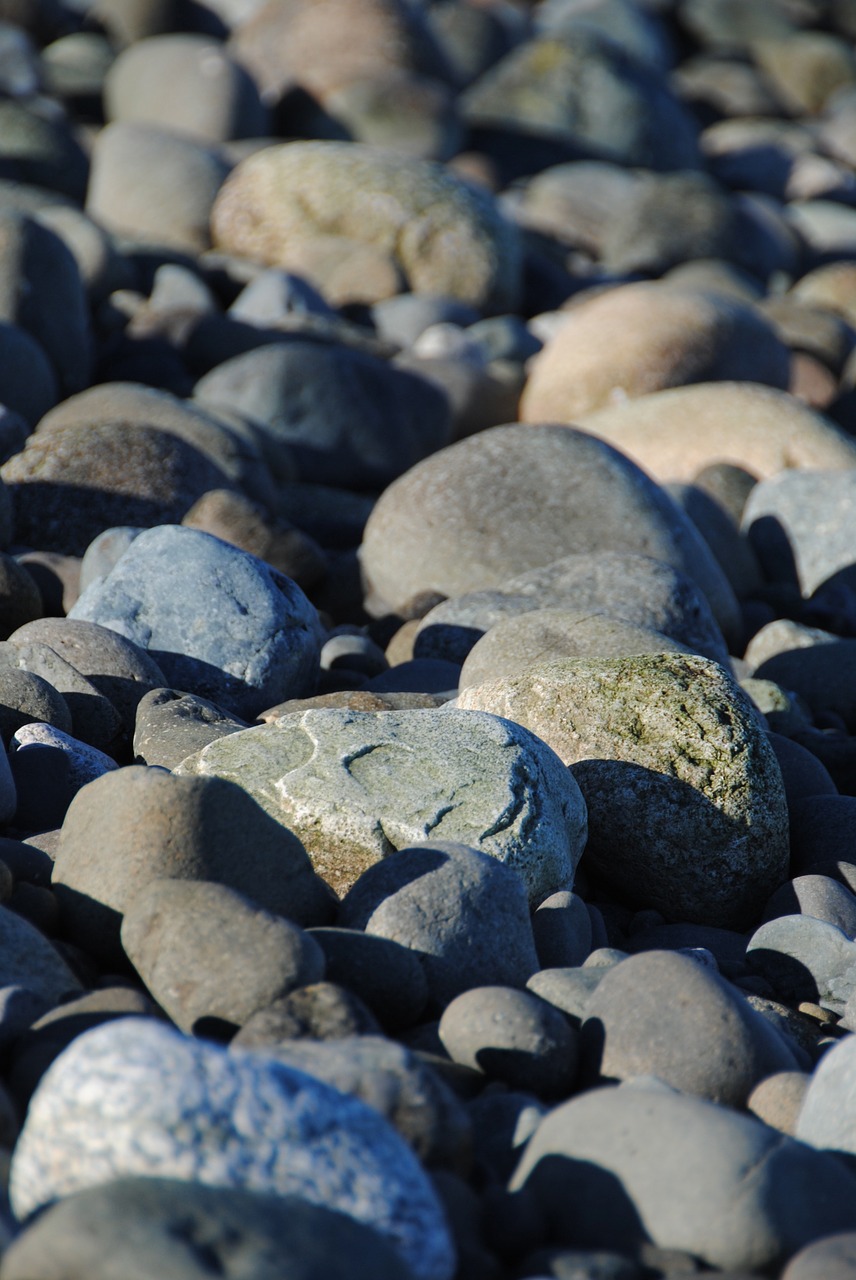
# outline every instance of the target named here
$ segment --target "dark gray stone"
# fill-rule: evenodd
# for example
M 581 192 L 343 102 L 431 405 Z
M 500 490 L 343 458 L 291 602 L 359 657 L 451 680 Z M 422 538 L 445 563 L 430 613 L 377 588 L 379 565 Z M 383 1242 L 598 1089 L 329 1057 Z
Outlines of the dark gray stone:
M 200 750 L 216 738 L 248 727 L 247 723 L 206 699 L 172 689 L 159 688 L 151 690 L 141 698 L 137 708 L 133 744 L 135 763 L 162 766 L 171 770 L 188 756 Z
M 817 863 L 838 860 L 851 861 L 856 859 L 856 795 L 812 795 L 790 805 L 791 851 L 791 864 L 794 871 L 802 873 Z
M 417 1022 L 427 1003 L 428 987 L 423 967 L 415 950 L 389 938 L 353 929 L 320 926 L 309 932 L 325 953 L 327 979 L 341 984 L 365 1001 L 383 1026 L 389 1030 L 398 1030 Z
M 539 963 L 542 969 L 574 967 L 582 964 L 591 950 L 592 936 L 591 921 L 585 904 L 579 896 L 571 891 L 563 890 L 549 896 L 541 903 L 532 916 L 532 927 Z
M 236 1047 L 271 1051 L 279 1044 L 306 1039 L 317 1041 L 335 1040 L 363 1035 L 381 1035 L 381 1028 L 367 1005 L 351 991 L 333 982 L 324 981 L 309 983 L 274 1001 L 268 1006 L 251 1015 L 231 1043 Z

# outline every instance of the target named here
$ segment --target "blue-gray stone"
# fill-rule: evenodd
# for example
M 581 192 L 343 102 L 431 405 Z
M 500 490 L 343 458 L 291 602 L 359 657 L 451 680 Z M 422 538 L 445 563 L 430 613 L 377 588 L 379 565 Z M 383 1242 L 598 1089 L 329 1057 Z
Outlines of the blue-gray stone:
M 827 1051 L 812 1075 L 797 1122 L 795 1137 L 815 1148 L 846 1152 L 851 1156 L 856 1155 L 856 1108 L 853 1101 L 856 1096 L 856 1036 L 851 1034 Z
M 104 580 L 93 583 L 75 604 L 68 617 L 97 623 L 128 638 L 153 655 L 173 687 L 210 699 L 225 709 L 248 720 L 276 702 L 312 693 L 318 668 L 321 636 L 317 613 L 296 584 L 259 559 L 204 532 L 180 526 L 163 525 L 139 535 Z
M 816 1002 L 838 1013 L 842 1013 L 850 996 L 856 989 L 856 944 L 841 929 L 830 923 L 804 914 L 779 916 L 763 924 L 751 937 L 746 950 L 747 964 L 772 984 L 778 995 L 789 1001 Z
M 395 1245 L 418 1280 L 451 1280 L 455 1265 L 454 1250 L 436 1193 L 407 1144 L 375 1110 L 314 1078 L 260 1053 L 232 1054 L 213 1044 L 187 1038 L 152 1018 L 116 1020 L 79 1036 L 49 1069 L 32 1099 L 12 1164 L 10 1198 L 16 1216 L 23 1220 L 43 1206 L 91 1186 L 128 1176 L 169 1177 L 195 1183 L 284 1195 L 296 1194 L 372 1226 Z

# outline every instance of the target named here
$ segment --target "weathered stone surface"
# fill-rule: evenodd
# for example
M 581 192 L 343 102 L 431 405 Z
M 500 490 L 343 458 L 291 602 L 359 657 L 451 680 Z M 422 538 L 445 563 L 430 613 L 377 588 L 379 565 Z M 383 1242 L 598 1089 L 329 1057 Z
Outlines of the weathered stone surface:
M 520 286 L 521 248 L 517 230 L 502 217 L 490 197 L 461 182 L 442 169 L 425 162 L 377 152 L 359 144 L 322 141 L 298 142 L 265 148 L 241 162 L 223 185 L 212 210 L 211 227 L 216 247 L 288 269 L 301 243 L 331 235 L 369 244 L 393 256 L 412 291 L 451 295 L 490 311 L 514 310 Z
M 589 806 L 589 837 L 585 856 L 595 870 L 637 906 L 654 907 L 669 918 L 744 928 L 788 873 L 787 807 L 779 767 L 755 712 L 731 677 L 717 664 L 694 655 L 664 654 L 630 658 L 558 661 L 462 691 L 456 705 L 509 718 L 543 737 L 572 769 Z
M 214 701 L 228 711 L 248 719 L 278 700 L 307 693 L 314 687 L 322 639 L 316 611 L 297 585 L 255 557 L 198 530 L 166 525 L 151 529 L 137 537 L 106 578 L 92 584 L 74 605 L 69 617 L 100 624 L 127 637 L 152 654 L 164 672 L 166 682 Z
M 238 782 L 268 812 L 303 841 L 318 872 L 339 892 L 346 892 L 364 870 L 394 851 L 429 837 L 466 843 L 503 861 L 522 875 L 532 902 L 569 883 L 586 839 L 585 809 L 577 787 L 555 755 L 528 732 L 489 716 L 451 710 L 367 713 L 329 710 L 282 716 L 278 721 L 222 738 L 180 764 L 178 774 L 217 776 Z
M 630 552 L 662 560 L 687 574 L 701 589 L 726 634 L 738 624 L 733 593 L 700 534 L 676 505 L 634 464 L 610 446 L 585 433 L 554 425 L 530 426 L 517 424 L 493 428 L 443 450 L 414 467 L 382 493 L 368 520 L 361 549 L 361 564 L 378 612 L 399 610 L 421 591 L 436 591 L 450 597 L 502 585 L 510 578 L 575 553 Z
M 412 1275 L 400 1255 L 379 1233 L 347 1216 L 299 1197 L 261 1193 L 237 1187 L 221 1188 L 169 1178 L 122 1177 L 62 1199 L 36 1220 L 4 1253 L 3 1266 L 9 1280 L 22 1280 L 37 1273 L 41 1280 L 67 1280 L 73 1275 L 95 1280 L 108 1280 L 116 1257 L 121 1255 L 124 1280 L 149 1280 L 154 1270 L 175 1280 L 209 1280 L 213 1269 L 227 1280 L 274 1280 L 290 1271 L 304 1280 L 375 1280 L 380 1273 L 389 1280 L 409 1280 Z
M 641 1084 L 589 1091 L 550 1111 L 532 1136 L 511 1182 L 512 1190 L 524 1187 L 536 1197 L 554 1239 L 585 1248 L 611 1248 L 633 1253 L 644 1240 L 666 1249 L 686 1250 L 715 1269 L 753 1272 L 774 1269 L 804 1244 L 839 1230 L 853 1230 L 856 1225 L 856 1179 L 835 1160 L 812 1152 L 755 1120 L 707 1101 L 683 1096 L 660 1084 Z
M 51 1068 L 30 1104 L 27 1124 L 15 1151 L 11 1194 L 15 1214 L 22 1219 L 54 1200 L 123 1176 L 175 1177 L 192 1182 L 285 1195 L 296 1194 L 373 1226 L 398 1249 L 419 1280 L 449 1280 L 454 1268 L 453 1248 L 434 1192 L 407 1145 L 371 1108 L 261 1054 L 230 1054 L 213 1045 L 186 1038 L 149 1018 L 114 1022 L 80 1036 Z
M 104 775 L 77 794 L 66 815 L 56 855 L 52 883 L 61 904 L 64 931 L 69 938 L 114 964 L 124 956 L 118 940 L 122 914 L 142 887 L 156 878 L 211 880 L 233 887 L 266 908 L 304 925 L 326 923 L 330 916 L 329 893 L 313 873 L 309 860 L 298 839 L 264 812 L 241 787 L 217 778 L 179 778 L 160 770 L 134 766 Z
M 673 387 L 575 416 L 574 425 L 607 441 L 660 481 L 692 481 L 700 470 L 721 460 L 740 465 L 762 480 L 787 469 L 818 468 L 846 470 L 856 465 L 856 445 L 852 437 L 786 391 L 752 382 L 723 381 Z
M 194 695 L 165 688 L 157 688 L 149 691 L 138 704 L 133 743 L 135 763 L 161 766 L 171 769 L 215 739 L 248 727 L 247 722 L 229 714 L 212 702 Z
M 498 984 L 521 988 L 538 967 L 523 878 L 485 853 L 461 844 L 431 841 L 392 853 L 363 872 L 340 904 L 339 919 L 347 928 L 363 930 L 365 936 L 391 940 L 402 945 L 417 958 L 424 973 L 427 999 L 440 1011 L 455 997 L 473 987 Z

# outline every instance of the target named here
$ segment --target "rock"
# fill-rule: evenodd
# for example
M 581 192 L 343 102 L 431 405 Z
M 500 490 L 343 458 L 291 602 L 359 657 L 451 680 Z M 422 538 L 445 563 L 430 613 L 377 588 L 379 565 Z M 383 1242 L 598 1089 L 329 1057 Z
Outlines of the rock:
M 214 1046 L 185 1038 L 147 1018 L 107 1024 L 78 1038 L 51 1069 L 31 1103 L 27 1124 L 15 1151 L 11 1194 L 17 1218 L 24 1219 L 44 1204 L 102 1182 L 130 1175 L 186 1178 L 191 1167 L 194 1183 L 301 1197 L 371 1225 L 395 1246 L 418 1280 L 449 1280 L 455 1267 L 447 1230 L 429 1183 L 403 1141 L 369 1107 L 264 1056 L 229 1054 Z M 70 1142 L 78 1154 L 72 1163 L 59 1157 Z M 99 1120 L 108 1107 L 112 1124 L 105 1132 Z M 80 1092 L 80 1078 L 89 1080 L 93 1092 Z M 150 1136 L 145 1145 L 138 1140 L 142 1131 Z
M 67 733 L 72 731 L 72 720 L 68 706 L 61 694 L 47 681 L 36 675 L 0 661 L 0 736 L 7 750 L 12 736 L 23 724 L 38 723 L 51 725 Z
M 452 998 L 471 988 L 494 984 L 522 988 L 538 965 L 524 886 L 518 874 L 475 849 L 449 842 L 434 841 L 393 852 L 362 874 L 340 903 L 339 919 L 346 928 L 365 930 L 365 935 L 401 944 L 419 960 L 426 982 L 426 994 L 433 1007 L 444 1008 Z
M 268 1051 L 284 1043 L 306 1039 L 316 1042 L 381 1034 L 381 1028 L 366 1004 L 350 990 L 331 981 L 318 981 L 301 986 L 250 1016 L 230 1042 L 235 1047 Z
M 408 1049 L 380 1035 L 369 1034 L 334 1040 L 288 1040 L 267 1048 L 264 1052 L 286 1065 L 331 1085 L 343 1093 L 357 1097 L 385 1117 L 427 1167 L 468 1170 L 472 1127 L 461 1103 L 436 1074 Z
M 149 991 L 180 1029 L 191 1035 L 215 1027 L 239 1028 L 255 1012 L 295 989 L 324 977 L 324 954 L 314 940 L 294 923 L 261 908 L 245 896 L 224 885 L 196 880 L 155 879 L 148 882 L 130 899 L 121 925 L 122 946 Z
M 86 195 L 89 166 L 85 152 L 66 120 L 61 116 L 43 114 L 26 103 L 5 97 L 0 106 L 0 169 L 4 178 L 17 183 L 30 184 L 67 197 L 80 203 Z
M 470 1103 L 468 1108 L 473 1127 L 474 1151 L 476 1161 L 489 1167 L 504 1184 L 510 1177 L 529 1138 L 549 1108 L 532 1094 L 508 1090 L 500 1092 L 484 1091 Z
M 210 247 L 209 221 L 217 194 L 231 168 L 218 146 L 148 123 L 116 122 L 100 131 L 93 149 L 86 212 L 109 231 L 196 255 Z
M 53 1005 L 59 1004 L 63 999 L 80 992 L 81 984 L 58 951 L 36 927 L 5 906 L 0 906 L 0 987 L 23 985 L 37 997 Z
M 318 872 L 340 893 L 346 892 L 367 868 L 417 840 L 438 839 L 464 842 L 508 865 L 522 876 L 531 902 L 536 902 L 570 881 L 585 839 L 585 814 L 576 785 L 556 757 L 529 733 L 492 717 L 455 711 L 341 712 L 331 709 L 285 715 L 273 723 L 222 738 L 183 762 L 177 773 L 234 779 L 270 813 L 303 841 Z
M 581 1033 L 582 1070 L 585 1081 L 619 1082 L 638 1076 L 652 1075 L 687 1094 L 741 1110 L 755 1085 L 772 1073 L 795 1070 L 798 1065 L 782 1039 L 728 982 L 687 956 L 667 951 L 647 951 L 621 962 L 606 974 L 589 997 Z
M 133 122 L 156 125 L 218 143 L 234 138 L 265 136 L 268 120 L 255 82 L 219 43 L 199 34 L 182 33 L 151 37 L 135 43 L 118 55 L 107 74 L 104 86 L 105 112 L 108 122 Z
M 623 656 L 614 650 L 625 645 L 629 626 L 665 637 L 654 652 L 693 650 L 727 666 L 729 651 L 705 597 L 686 574 L 660 560 L 630 552 L 603 552 L 568 556 L 505 581 L 498 588 L 469 592 L 438 604 L 418 623 L 413 651 L 424 657 L 442 657 L 465 664 L 474 646 L 508 619 L 520 619 L 521 632 L 526 635 L 525 617 L 543 609 L 573 611 L 579 616 L 573 630 L 563 631 L 562 649 L 575 650 L 565 656 Z M 466 677 L 461 672 L 461 688 L 471 684 L 471 666 Z M 493 647 L 493 640 L 484 642 L 489 652 Z
M 488 311 L 514 310 L 520 287 L 521 248 L 516 229 L 501 216 L 490 197 L 424 161 L 377 153 L 359 144 L 322 141 L 298 142 L 269 147 L 243 160 L 223 186 L 212 211 L 211 228 L 216 247 L 300 273 L 296 261 L 302 244 L 333 236 L 366 244 L 392 256 L 412 292 L 449 295 Z M 401 221 L 408 223 L 402 236 Z
M 421 693 L 437 695 L 447 701 L 454 697 L 458 687 L 460 669 L 457 663 L 431 658 L 415 658 L 398 664 L 366 681 L 361 690 L 370 693 Z
M 178 521 L 204 491 L 228 485 L 228 479 L 212 460 L 190 444 L 162 430 L 141 425 L 129 431 L 125 423 L 116 420 L 84 425 L 64 425 L 30 436 L 23 450 L 1 466 L 0 473 L 13 501 L 16 536 L 35 548 L 82 556 L 93 539 L 105 529 L 122 525 L 152 526 Z
M 812 753 L 798 743 L 773 731 L 768 737 L 779 764 L 785 789 L 789 812 L 793 813 L 796 805 L 802 800 L 819 795 L 836 795 L 836 788 L 828 771 Z
M 856 896 L 843 885 L 825 875 L 807 874 L 797 876 L 784 884 L 772 895 L 764 911 L 764 921 L 788 915 L 804 914 L 833 925 L 851 939 L 856 939 Z
M 790 806 L 792 855 L 792 869 L 803 873 L 818 863 L 839 859 L 852 860 L 856 827 L 856 796 L 820 795 L 807 797 Z
M 795 1135 L 797 1120 L 811 1077 L 804 1072 L 782 1071 L 769 1076 L 759 1082 L 750 1093 L 746 1103 L 746 1109 L 769 1126 L 791 1136 Z
M 836 90 L 852 87 L 856 82 L 856 64 L 850 43 L 831 33 L 816 31 L 802 31 L 791 36 L 770 37 L 759 40 L 753 48 L 753 58 L 784 107 L 796 114 L 818 114 Z
M 53 887 L 60 901 L 65 935 L 109 963 L 122 963 L 119 935 L 122 914 L 139 891 L 153 879 L 214 880 L 248 896 L 260 906 L 303 925 L 326 923 L 330 916 L 329 893 L 316 877 L 298 840 L 281 825 L 272 821 L 242 788 L 219 778 L 183 778 L 135 766 L 110 773 L 90 784 L 75 797 L 64 821 L 53 873 Z
M 9 744 L 10 757 L 15 761 L 33 748 L 40 748 L 63 752 L 67 759 L 69 787 L 75 792 L 95 779 L 118 767 L 111 757 L 55 727 L 45 724 L 27 724 L 16 730 Z
M 462 691 L 456 705 L 509 718 L 543 737 L 571 768 L 589 805 L 588 865 L 636 905 L 655 908 L 668 918 L 740 928 L 749 924 L 764 901 L 786 876 L 788 858 L 786 801 L 777 762 L 750 704 L 719 665 L 692 655 L 664 654 L 629 658 L 558 661 Z
M 796 695 L 816 718 L 829 712 L 843 720 L 848 727 L 856 727 L 856 639 L 843 639 L 830 642 L 815 643 L 778 653 L 760 664 L 756 669 L 756 677 L 774 682 Z
M 689 575 L 706 595 L 725 632 L 737 625 L 733 595 L 701 536 L 674 503 L 628 459 L 589 435 L 559 426 L 527 426 L 518 424 L 494 428 L 444 449 L 411 469 L 382 493 L 367 522 L 360 557 L 370 594 L 368 604 L 371 612 L 397 611 L 420 591 L 433 590 L 451 596 L 498 586 L 517 575 L 573 553 L 632 552 L 658 558 Z
M 304 591 L 324 580 L 329 570 L 329 559 L 314 540 L 281 517 L 271 517 L 263 506 L 233 490 L 208 490 L 183 517 L 182 524 L 187 527 L 200 529 L 264 560 L 279 572 L 293 579 Z
M 121 526 L 105 530 L 96 536 L 89 545 L 80 561 L 78 584 L 79 588 L 78 597 L 92 582 L 105 577 L 139 534 L 144 530 L 138 526 Z
M 229 714 L 212 702 L 191 694 L 182 693 L 173 689 L 160 688 L 150 690 L 138 703 L 133 745 L 135 764 L 159 765 L 171 770 L 188 756 L 196 753 L 209 743 L 220 737 L 247 727 L 247 722 Z
M 115 751 L 120 747 L 122 736 L 122 719 L 117 709 L 91 682 L 47 644 L 36 641 L 10 647 L 7 655 L 10 661 L 16 661 L 23 670 L 32 672 L 50 683 L 64 699 L 72 717 L 71 731 L 73 736 L 97 749 L 108 752 Z
M 785 390 L 788 384 L 788 351 L 757 311 L 723 296 L 642 282 L 619 286 L 574 306 L 553 338 L 533 360 L 521 403 L 521 419 L 527 423 L 552 422 L 574 423 L 580 415 L 607 408 L 614 403 L 689 384 L 728 381 L 757 381 Z
M 141 533 L 104 581 L 93 583 L 74 605 L 70 617 L 104 625 L 140 645 L 156 659 L 169 684 L 214 701 L 225 710 L 248 719 L 279 699 L 309 693 L 315 679 L 320 649 L 320 634 L 316 611 L 296 585 L 258 559 L 200 531 L 175 526 L 164 526 Z
M 806 649 L 818 644 L 837 644 L 840 638 L 832 633 L 816 627 L 809 627 L 787 618 L 778 618 L 764 626 L 753 635 L 746 648 L 744 659 L 753 676 L 772 657 L 798 649 Z
M 394 1031 L 407 1027 L 418 1021 L 428 1000 L 428 985 L 426 975 L 416 949 L 375 933 L 346 928 L 329 926 L 310 929 L 310 935 L 324 953 L 328 980 L 341 984 L 364 1001 L 387 1030 Z
M 538 959 L 541 969 L 572 967 L 582 964 L 592 949 L 592 926 L 586 905 L 578 895 L 566 890 L 562 890 L 544 899 L 532 916 L 532 927 Z
M 843 1013 L 845 1005 L 856 986 L 856 944 L 835 925 L 808 915 L 783 915 L 761 925 L 750 938 L 746 948 L 747 961 L 752 969 L 766 978 L 780 997 L 788 1001 L 817 1002 L 839 1013 Z
M 850 470 L 838 472 L 828 470 L 790 471 L 766 480 L 754 488 L 748 500 L 744 514 L 743 526 L 764 570 L 771 571 L 781 556 L 789 554 L 803 595 L 810 595 L 824 584 L 839 583 L 856 586 L 856 547 L 850 531 L 849 518 L 856 496 L 856 483 Z
M 633 1254 L 644 1240 L 666 1249 L 686 1250 L 714 1269 L 756 1272 L 774 1268 L 805 1244 L 835 1231 L 853 1229 L 853 1176 L 834 1159 L 823 1158 L 755 1120 L 709 1102 L 681 1095 L 661 1085 L 637 1085 L 591 1090 L 550 1111 L 531 1138 L 510 1185 L 537 1198 L 552 1238 L 580 1248 L 610 1248 Z
M 465 991 L 449 1003 L 440 1020 L 439 1033 L 444 1046 L 454 1061 L 483 1071 L 489 1079 L 501 1081 L 513 1089 L 523 1089 L 549 1101 L 565 1097 L 571 1092 L 576 1073 L 578 1048 L 577 1034 L 562 1013 L 552 1005 L 530 993 L 503 986 L 482 986 Z
M 856 1038 L 849 1034 L 826 1052 L 812 1075 L 797 1122 L 796 1135 L 799 1140 L 815 1148 L 850 1154 L 856 1151 L 856 1133 L 852 1108 L 849 1101 L 851 1095 Z
M 294 1268 L 307 1280 L 366 1280 L 382 1274 L 390 1280 L 408 1280 L 412 1274 L 397 1251 L 375 1231 L 344 1215 L 295 1195 L 284 1196 L 233 1187 L 225 1188 L 167 1178 L 122 1177 L 62 1199 L 37 1219 L 4 1254 L 4 1265 L 11 1280 L 36 1273 L 45 1280 L 63 1280 L 71 1274 L 87 1275 L 92 1280 L 107 1280 L 111 1257 L 122 1253 L 127 1280 L 144 1280 L 155 1258 L 172 1272 L 174 1280 L 208 1280 L 213 1265 L 227 1280 L 273 1280 L 277 1270 Z
M 56 376 L 48 358 L 40 344 L 21 328 L 0 322 L 0 397 L 4 406 L 16 413 L 31 427 L 58 401 L 59 395 Z
M 638 653 L 691 652 L 685 646 L 657 631 L 605 613 L 592 614 L 584 611 L 544 608 L 506 618 L 489 629 L 468 653 L 460 675 L 460 685 L 462 689 L 523 670 L 542 661 L 560 658 L 631 656 Z M 426 623 L 426 639 L 431 623 Z
M 579 1027 L 584 1019 L 592 994 L 604 976 L 619 960 L 613 962 L 584 967 L 543 968 L 532 976 L 527 983 L 527 989 L 561 1010 L 575 1027 Z
M 425 380 L 366 353 L 342 345 L 296 340 L 261 346 L 224 362 L 200 379 L 193 395 L 204 408 L 231 410 L 256 422 L 268 462 L 275 476 L 291 480 L 296 466 L 298 477 L 306 482 L 380 489 L 451 439 L 451 425 L 446 397 Z
M 782 1274 L 782 1280 L 848 1280 L 856 1271 L 856 1233 L 851 1231 L 833 1234 L 806 1246 L 792 1258 Z

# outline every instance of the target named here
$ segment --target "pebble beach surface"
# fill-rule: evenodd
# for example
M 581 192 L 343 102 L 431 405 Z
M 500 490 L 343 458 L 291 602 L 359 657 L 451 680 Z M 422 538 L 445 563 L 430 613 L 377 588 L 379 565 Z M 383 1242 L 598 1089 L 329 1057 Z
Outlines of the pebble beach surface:
M 0 0 L 0 1280 L 689 1280 L 856 1280 L 856 5 L 835 0 Z

